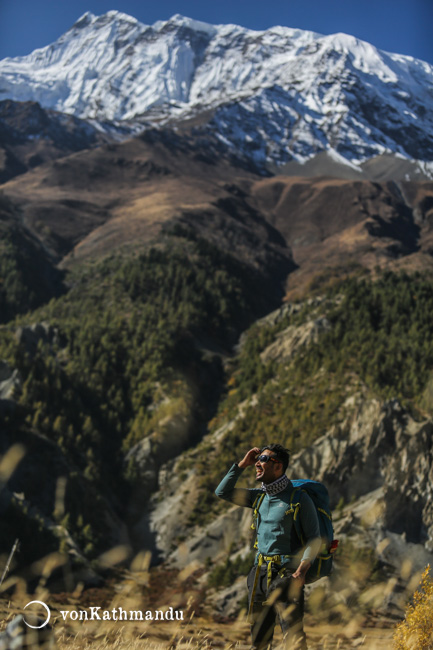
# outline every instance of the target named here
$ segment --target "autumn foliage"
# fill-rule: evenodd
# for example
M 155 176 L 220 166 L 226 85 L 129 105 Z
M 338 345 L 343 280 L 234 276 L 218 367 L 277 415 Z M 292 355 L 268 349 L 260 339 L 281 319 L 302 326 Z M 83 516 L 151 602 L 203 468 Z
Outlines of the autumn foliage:
M 407 607 L 405 620 L 400 623 L 397 627 L 394 636 L 394 646 L 395 650 L 433 650 L 433 580 L 430 574 L 430 565 L 428 565 L 424 571 L 421 578 L 420 587 L 414 594 L 413 603 Z

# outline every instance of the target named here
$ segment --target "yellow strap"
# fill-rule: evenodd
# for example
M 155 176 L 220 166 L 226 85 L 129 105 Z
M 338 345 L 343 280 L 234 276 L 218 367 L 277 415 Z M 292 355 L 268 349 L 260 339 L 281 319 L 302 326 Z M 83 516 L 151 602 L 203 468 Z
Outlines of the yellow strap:
M 251 525 L 251 529 L 256 531 L 257 527 L 257 523 L 259 511 L 260 506 L 265 495 L 264 491 L 263 494 L 257 496 L 252 506 L 253 510 L 253 522 Z
M 253 506 L 254 510 L 253 514 L 256 519 L 258 516 L 260 506 L 265 495 L 265 491 L 262 495 L 258 496 Z
M 325 515 L 332 521 L 332 517 L 327 511 L 323 509 L 318 507 L 317 510 L 324 514 Z
M 267 589 L 268 591 L 272 580 L 272 570 L 273 562 L 271 561 L 269 561 L 267 565 Z
M 251 594 L 250 603 L 248 613 L 248 619 L 252 624 L 252 614 L 255 592 L 256 592 L 260 569 L 264 562 L 267 562 L 267 588 L 268 590 L 272 581 L 272 568 L 273 564 L 281 564 L 281 555 L 268 556 L 264 556 L 260 553 L 258 556 L 258 561 L 256 570 L 255 575 L 253 587 Z
M 295 494 L 299 489 L 300 488 L 295 488 L 292 492 L 290 499 L 290 501 L 292 501 Z
M 288 512 L 293 513 L 293 519 L 295 523 L 297 520 L 300 509 L 300 503 L 298 502 L 299 503 L 291 504 L 291 510 Z M 300 530 L 301 538 L 300 540 L 302 545 L 305 546 L 305 540 L 302 534 L 302 527 Z
M 261 495 L 260 492 L 256 497 L 256 498 L 252 505 L 253 510 L 255 510 L 256 506 L 257 502 L 258 504 L 259 499 L 261 504 L 261 501 L 265 495 L 265 493 L 264 491 Z M 260 504 L 257 506 L 257 510 L 260 506 Z
M 252 613 L 255 593 L 256 591 L 259 576 L 260 568 L 263 563 L 263 556 L 259 553 L 257 567 L 256 569 L 253 587 L 251 595 L 249 608 L 248 613 L 248 619 L 252 624 Z

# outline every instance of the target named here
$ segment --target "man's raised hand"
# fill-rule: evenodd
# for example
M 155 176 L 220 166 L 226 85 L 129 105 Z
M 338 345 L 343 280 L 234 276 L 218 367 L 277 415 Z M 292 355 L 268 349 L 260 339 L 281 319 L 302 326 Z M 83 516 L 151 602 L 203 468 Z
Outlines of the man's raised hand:
M 260 448 L 256 447 L 251 449 L 250 449 L 244 457 L 238 464 L 239 469 L 240 468 L 245 468 L 249 466 L 255 465 L 256 460 L 256 456 L 261 452 Z

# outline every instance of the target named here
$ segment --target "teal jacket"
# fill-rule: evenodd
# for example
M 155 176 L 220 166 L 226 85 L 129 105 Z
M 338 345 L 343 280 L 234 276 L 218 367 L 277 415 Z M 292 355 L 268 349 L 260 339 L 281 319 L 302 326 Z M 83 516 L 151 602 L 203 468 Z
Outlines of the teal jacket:
M 312 563 L 320 549 L 321 544 L 319 524 L 316 509 L 310 497 L 305 492 L 297 490 L 296 500 L 300 503 L 299 517 L 305 543 L 304 547 L 296 534 L 293 522 L 293 516 L 284 512 L 290 507 L 291 499 L 294 488 L 290 481 L 288 486 L 282 491 L 275 495 L 265 495 L 260 506 L 257 525 L 257 532 L 258 552 L 267 556 L 271 555 L 292 556 L 283 559 L 283 563 L 291 568 L 296 568 L 301 560 L 308 560 Z M 215 490 L 217 496 L 228 501 L 244 507 L 252 507 L 258 495 L 262 495 L 264 491 L 260 488 L 248 489 L 235 487 L 236 483 L 244 470 L 235 463 Z

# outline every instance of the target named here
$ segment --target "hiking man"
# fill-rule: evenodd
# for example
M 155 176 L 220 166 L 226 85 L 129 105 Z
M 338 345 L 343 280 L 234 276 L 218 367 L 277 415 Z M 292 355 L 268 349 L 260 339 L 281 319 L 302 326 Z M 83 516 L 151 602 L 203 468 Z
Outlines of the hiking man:
M 253 447 L 239 463 L 234 464 L 215 491 L 217 496 L 241 506 L 253 508 L 257 538 L 257 552 L 255 563 L 248 576 L 249 607 L 252 641 L 252 648 L 261 650 L 271 645 L 277 615 L 288 648 L 307 649 L 306 638 L 303 628 L 305 576 L 320 549 L 321 543 L 319 525 L 316 509 L 310 497 L 304 491 L 298 491 L 296 499 L 300 502 L 299 515 L 304 544 L 302 544 L 296 533 L 291 508 L 291 497 L 295 489 L 285 473 L 289 462 L 290 453 L 280 444 L 270 444 L 261 448 Z M 246 468 L 255 465 L 257 482 L 261 480 L 261 487 L 252 489 L 236 488 L 236 483 Z

